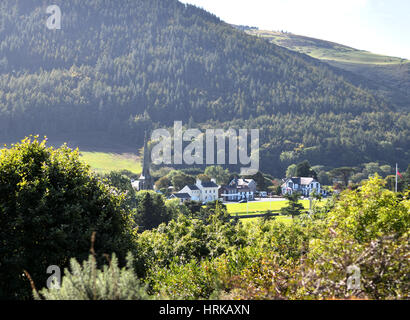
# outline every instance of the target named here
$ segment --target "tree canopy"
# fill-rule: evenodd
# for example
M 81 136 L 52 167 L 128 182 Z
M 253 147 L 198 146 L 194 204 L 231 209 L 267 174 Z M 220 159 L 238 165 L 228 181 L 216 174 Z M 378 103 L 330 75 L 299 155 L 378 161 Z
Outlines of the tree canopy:
M 101 182 L 80 159 L 78 150 L 72 150 L 66 146 L 56 149 L 46 146 L 46 140 L 39 141 L 37 137 L 31 137 L 0 151 L 0 159 L 0 298 L 15 299 L 27 299 L 32 295 L 28 279 L 22 275 L 25 269 L 38 285 L 45 285 L 48 276 L 46 272 L 48 266 L 55 265 L 62 269 L 68 265 L 70 257 L 85 260 L 89 254 L 92 233 L 96 231 L 95 251 L 100 255 L 107 252 L 111 253 L 115 252 L 120 260 L 124 261 L 127 252 L 132 249 L 134 232 L 132 219 L 123 208 L 124 198 L 118 190 L 109 187 Z

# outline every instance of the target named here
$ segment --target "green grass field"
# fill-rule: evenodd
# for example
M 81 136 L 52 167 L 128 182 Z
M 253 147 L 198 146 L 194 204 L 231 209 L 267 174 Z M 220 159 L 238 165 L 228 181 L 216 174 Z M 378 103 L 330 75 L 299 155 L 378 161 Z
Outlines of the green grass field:
M 260 214 L 262 215 L 268 211 L 268 210 L 277 211 L 286 206 L 288 201 L 273 201 L 271 202 L 261 202 L 239 203 L 230 203 L 226 204 L 228 213 L 229 213 L 233 216 L 237 214 L 241 216 L 248 214 Z M 292 223 L 292 218 L 288 216 L 276 216 L 275 220 L 288 224 Z M 241 222 L 245 225 L 257 222 L 259 217 L 253 218 L 241 219 Z M 309 207 L 309 200 L 302 200 L 301 202 L 307 210 Z
M 272 201 L 270 202 L 259 202 L 239 203 L 230 203 L 226 204 L 228 213 L 233 214 L 246 214 L 247 212 L 250 214 L 256 214 L 260 213 L 262 214 L 269 210 L 273 211 L 277 211 L 286 206 L 288 201 Z M 309 200 L 302 200 L 300 201 L 306 209 L 309 209 Z
M 278 216 L 274 218 L 275 220 L 283 223 L 287 225 L 290 225 L 292 222 L 292 217 L 288 216 Z M 261 218 L 250 218 L 248 219 L 242 219 L 240 220 L 242 224 L 246 227 L 248 224 L 248 226 L 259 221 Z
M 108 173 L 111 171 L 115 171 L 128 170 L 138 175 L 142 171 L 141 167 L 140 158 L 135 155 L 131 154 L 118 154 L 114 153 L 94 152 L 88 152 L 80 151 L 81 157 L 86 163 L 90 165 L 93 170 L 98 173 Z

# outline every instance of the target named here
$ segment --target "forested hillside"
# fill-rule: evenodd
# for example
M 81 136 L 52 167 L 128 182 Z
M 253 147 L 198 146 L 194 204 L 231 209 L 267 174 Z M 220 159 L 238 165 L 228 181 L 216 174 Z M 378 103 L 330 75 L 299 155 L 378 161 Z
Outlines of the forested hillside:
M 262 170 L 280 175 L 287 165 L 301 158 L 311 160 L 312 165 L 321 164 L 334 167 L 349 164 L 353 165 L 371 161 L 408 163 L 410 159 L 410 119 L 408 113 L 398 112 L 390 101 L 373 95 L 372 91 L 358 81 L 354 82 L 346 73 L 305 55 L 293 52 L 239 31 L 203 10 L 171 0 L 90 0 L 54 1 L 62 10 L 62 30 L 47 30 L 46 25 L 48 1 L 34 0 L 2 0 L 0 6 L 0 138 L 19 137 L 33 132 L 61 138 L 98 132 L 113 141 L 141 146 L 144 129 L 148 126 L 170 126 L 176 119 L 204 126 L 215 124 L 221 127 L 252 127 L 261 129 Z

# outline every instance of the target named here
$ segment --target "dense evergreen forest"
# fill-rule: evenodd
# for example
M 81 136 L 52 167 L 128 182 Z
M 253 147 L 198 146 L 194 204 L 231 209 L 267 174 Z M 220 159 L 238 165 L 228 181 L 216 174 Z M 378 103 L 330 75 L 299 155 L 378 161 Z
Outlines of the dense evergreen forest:
M 84 135 L 97 132 L 115 142 L 142 146 L 143 131 L 149 126 L 167 127 L 177 120 L 203 127 L 212 126 L 219 128 L 261 128 L 261 170 L 280 176 L 288 165 L 307 158 L 312 164 L 329 166 L 356 165 L 372 161 L 391 164 L 397 161 L 404 167 L 410 162 L 410 114 L 406 111 L 397 111 L 393 103 L 387 99 L 375 96 L 370 88 L 372 84 L 359 81 L 352 75 L 302 54 L 297 53 L 243 33 L 203 10 L 171 0 L 90 0 L 54 1 L 62 10 L 62 30 L 48 30 L 46 26 L 48 1 L 36 0 L 1 0 L 0 8 L 0 140 L 35 133 L 64 138 L 74 134 Z

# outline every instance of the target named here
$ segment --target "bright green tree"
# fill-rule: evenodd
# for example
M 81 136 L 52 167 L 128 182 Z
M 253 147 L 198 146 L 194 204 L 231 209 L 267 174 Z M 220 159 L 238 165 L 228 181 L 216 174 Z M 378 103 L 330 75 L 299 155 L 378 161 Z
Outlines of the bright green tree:
M 175 189 L 175 191 L 178 191 L 182 189 L 187 185 L 190 185 L 195 183 L 195 178 L 191 176 L 184 173 L 178 173 L 180 174 L 175 174 L 172 178 L 172 183 Z
M 294 194 L 286 194 L 285 197 L 288 201 L 288 205 L 280 210 L 283 215 L 289 215 L 293 218 L 296 216 L 301 215 L 303 210 L 304 210 L 304 206 L 300 203 L 299 204 L 300 194 L 296 193 L 292 193 Z
M 129 211 L 136 207 L 136 192 L 132 186 L 130 178 L 125 175 L 121 172 L 117 171 L 113 171 L 108 174 L 102 176 L 103 179 L 105 179 L 104 182 L 113 187 L 117 188 L 120 192 L 124 193 L 124 200 L 123 205 L 125 209 Z
M 331 170 L 329 173 L 332 177 L 341 179 L 343 182 L 345 187 L 348 187 L 350 176 L 356 171 L 355 168 L 349 167 L 341 167 Z
M 204 173 L 209 177 L 214 178 L 218 184 L 222 185 L 223 184 L 227 184 L 229 181 L 230 174 L 228 169 L 223 169 L 223 167 L 221 166 L 210 166 L 206 168 Z
M 91 234 L 97 232 L 97 238 L 94 249 L 100 258 L 103 253 L 117 253 L 120 261 L 124 261 L 127 251 L 132 249 L 132 219 L 123 209 L 123 196 L 116 196 L 117 191 L 102 183 L 80 159 L 78 150 L 72 150 L 65 145 L 58 149 L 46 146 L 46 140 L 40 142 L 37 137 L 31 137 L 0 151 L 0 299 L 31 299 L 31 291 L 29 282 L 23 274 L 23 270 L 27 271 L 38 286 L 45 285 L 48 275 L 46 271 L 48 266 L 55 265 L 61 268 L 67 267 L 71 257 L 83 260 L 89 256 Z
M 156 181 L 155 185 L 157 189 L 158 190 L 162 189 L 166 189 L 171 186 L 171 182 L 169 178 L 165 176 L 163 177 L 162 177 L 157 181 Z
M 289 165 L 286 171 L 286 178 L 290 178 L 298 176 L 297 175 L 297 165 L 295 164 L 291 164 L 293 165 Z

